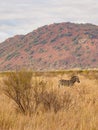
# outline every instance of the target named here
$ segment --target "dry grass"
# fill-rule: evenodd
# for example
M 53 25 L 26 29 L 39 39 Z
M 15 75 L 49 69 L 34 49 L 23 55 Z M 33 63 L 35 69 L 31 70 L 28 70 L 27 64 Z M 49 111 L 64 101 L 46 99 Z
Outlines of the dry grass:
M 0 130 L 97 130 L 98 128 L 98 76 L 98 72 L 93 71 L 88 73 L 87 71 L 79 73 L 74 71 L 73 73 L 73 71 L 65 73 L 67 72 L 44 73 L 38 74 L 32 77 L 32 85 L 35 86 L 37 92 L 36 99 L 38 95 L 39 98 L 40 96 L 40 100 L 37 100 L 39 104 L 38 105 L 36 111 L 31 115 L 25 115 L 22 113 L 18 111 L 16 111 L 17 106 L 16 103 L 5 95 L 4 94 L 2 89 L 4 86 L 3 82 L 1 82 L 0 93 Z M 69 77 L 74 74 L 78 74 L 79 77 L 81 82 L 80 84 L 76 83 L 72 88 L 66 87 L 64 87 L 58 88 L 58 80 L 61 78 L 69 78 Z M 3 79 L 1 75 L 0 80 L 2 81 L 5 76 L 3 74 Z M 44 90 L 42 89 L 43 85 L 45 86 Z M 44 82 L 39 85 L 38 83 L 42 82 L 40 81 Z M 45 92 L 43 93 L 41 95 L 41 92 Z

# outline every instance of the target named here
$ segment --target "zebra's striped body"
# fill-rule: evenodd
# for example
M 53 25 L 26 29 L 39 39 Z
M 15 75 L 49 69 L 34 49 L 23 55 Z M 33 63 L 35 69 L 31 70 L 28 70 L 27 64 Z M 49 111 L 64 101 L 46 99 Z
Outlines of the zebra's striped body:
M 73 76 L 73 78 L 72 76 L 70 80 L 67 80 L 63 79 L 59 80 L 59 87 L 62 86 L 73 86 L 75 82 L 81 83 L 80 82 L 79 77 L 77 76 Z

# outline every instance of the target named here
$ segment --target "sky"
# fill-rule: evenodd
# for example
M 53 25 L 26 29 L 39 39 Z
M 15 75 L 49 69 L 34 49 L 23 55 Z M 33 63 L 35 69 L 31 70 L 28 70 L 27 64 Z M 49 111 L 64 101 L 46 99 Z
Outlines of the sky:
M 80 23 L 90 23 L 98 25 L 98 0 L 0 0 L 0 42 L 4 41 L 6 39 L 15 35 L 26 34 L 30 32 L 31 32 L 39 27 L 55 23 L 67 22 Z

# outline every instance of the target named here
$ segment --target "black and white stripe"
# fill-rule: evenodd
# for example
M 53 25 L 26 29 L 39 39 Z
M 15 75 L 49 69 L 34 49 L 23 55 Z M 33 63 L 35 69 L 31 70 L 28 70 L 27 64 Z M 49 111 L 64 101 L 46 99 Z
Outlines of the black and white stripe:
M 59 86 L 58 84 L 59 88 L 61 86 L 73 86 L 75 82 L 81 83 L 80 82 L 79 77 L 77 76 L 72 76 L 70 80 L 66 80 L 64 79 L 59 80 Z

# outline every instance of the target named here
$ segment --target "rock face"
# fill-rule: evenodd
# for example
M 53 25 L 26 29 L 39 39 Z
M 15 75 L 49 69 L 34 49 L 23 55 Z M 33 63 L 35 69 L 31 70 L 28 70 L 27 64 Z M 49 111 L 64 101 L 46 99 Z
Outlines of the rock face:
M 59 70 L 63 69 L 84 68 L 98 68 L 98 26 L 90 24 L 84 24 L 64 23 L 58 23 L 56 24 L 46 25 L 37 29 L 32 32 L 31 32 L 26 35 L 17 35 L 13 37 L 8 39 L 2 43 L 0 45 L 0 71 L 5 71 L 17 69 L 22 68 L 27 68 L 41 70 Z

